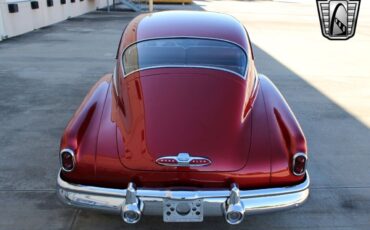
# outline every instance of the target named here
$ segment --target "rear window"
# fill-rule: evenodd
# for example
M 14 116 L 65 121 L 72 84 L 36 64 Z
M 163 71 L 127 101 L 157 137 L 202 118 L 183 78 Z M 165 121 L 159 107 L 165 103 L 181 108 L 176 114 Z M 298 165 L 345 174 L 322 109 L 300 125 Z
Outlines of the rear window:
M 229 42 L 217 40 L 207 39 L 181 38 L 170 38 L 166 39 L 158 39 L 142 41 L 128 47 L 123 54 L 123 64 L 125 75 L 135 71 L 149 68 L 168 67 L 189 67 L 212 68 L 221 69 L 233 72 L 243 77 L 245 74 L 247 63 L 247 57 L 245 51 L 237 45 Z

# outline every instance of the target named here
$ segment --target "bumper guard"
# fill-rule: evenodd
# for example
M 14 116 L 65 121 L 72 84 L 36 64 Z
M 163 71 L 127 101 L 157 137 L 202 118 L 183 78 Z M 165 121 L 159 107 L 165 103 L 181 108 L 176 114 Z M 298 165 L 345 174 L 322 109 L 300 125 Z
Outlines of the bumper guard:
M 310 180 L 307 172 L 306 177 L 302 183 L 292 186 L 284 187 L 248 190 L 240 190 L 236 184 L 233 184 L 229 190 L 208 190 L 186 191 L 178 191 L 155 189 L 145 189 L 137 188 L 130 182 L 127 189 L 116 189 L 72 184 L 67 182 L 62 179 L 59 172 L 57 183 L 57 193 L 62 202 L 68 205 L 80 208 L 86 208 L 110 212 L 121 216 L 126 223 L 137 223 L 140 219 L 142 215 L 162 215 L 164 202 L 167 200 L 187 201 L 202 200 L 203 216 L 224 216 L 226 220 L 229 224 L 237 224 L 241 222 L 246 215 L 276 211 L 290 208 L 297 207 L 304 203 L 308 197 Z

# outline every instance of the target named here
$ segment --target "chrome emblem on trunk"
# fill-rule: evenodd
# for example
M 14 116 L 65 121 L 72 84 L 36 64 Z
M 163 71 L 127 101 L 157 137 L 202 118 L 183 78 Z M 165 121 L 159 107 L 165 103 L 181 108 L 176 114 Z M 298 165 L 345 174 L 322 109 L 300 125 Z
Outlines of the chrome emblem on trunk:
M 206 166 L 211 164 L 211 160 L 208 159 L 203 157 L 193 157 L 191 156 L 187 153 L 180 153 L 176 156 L 169 156 L 158 158 L 156 161 L 157 164 L 165 166 L 184 167 L 193 167 Z

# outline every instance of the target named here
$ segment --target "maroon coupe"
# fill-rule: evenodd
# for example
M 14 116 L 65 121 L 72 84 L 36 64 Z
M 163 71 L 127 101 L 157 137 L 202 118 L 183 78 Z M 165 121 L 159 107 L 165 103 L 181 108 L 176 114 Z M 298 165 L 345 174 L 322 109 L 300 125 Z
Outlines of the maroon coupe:
M 265 76 L 257 73 L 251 44 L 244 26 L 231 16 L 217 13 L 203 12 L 169 11 L 150 14 L 142 14 L 131 21 L 124 31 L 118 48 L 114 73 L 105 76 L 92 88 L 67 126 L 62 138 L 60 155 L 61 169 L 57 179 L 59 197 L 66 204 L 81 208 L 90 208 L 120 214 L 125 223 L 137 223 L 143 215 L 162 215 L 165 222 L 201 222 L 205 216 L 223 216 L 229 224 L 239 224 L 246 215 L 300 206 L 309 196 L 309 176 L 306 171 L 307 153 L 306 140 L 298 122 L 284 99 L 272 82 Z

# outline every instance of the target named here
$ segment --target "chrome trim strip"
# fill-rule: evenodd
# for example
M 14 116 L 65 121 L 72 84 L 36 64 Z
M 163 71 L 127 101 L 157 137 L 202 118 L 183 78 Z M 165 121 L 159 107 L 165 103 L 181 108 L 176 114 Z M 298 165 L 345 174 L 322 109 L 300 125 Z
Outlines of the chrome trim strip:
M 299 152 L 297 153 L 293 156 L 292 169 L 291 169 L 293 174 L 296 176 L 301 176 L 305 174 L 306 172 L 307 165 L 307 161 L 308 159 L 307 154 Z M 303 156 L 305 159 L 305 167 L 303 173 L 298 174 L 294 172 L 295 163 L 295 159 L 300 156 Z
M 165 199 L 186 200 L 202 199 L 204 207 L 204 216 L 222 216 L 226 212 L 223 208 L 233 192 L 229 189 L 213 190 L 181 191 L 174 191 L 163 189 L 139 189 L 136 190 L 136 197 L 142 202 L 144 207 L 143 214 L 152 215 L 162 215 L 163 212 L 162 207 Z M 239 190 L 240 205 L 244 208 L 244 212 L 247 214 L 261 213 L 296 207 L 304 203 L 309 194 L 309 188 L 310 180 L 309 175 L 306 171 L 306 176 L 304 181 L 298 185 L 274 188 L 247 190 Z M 63 180 L 59 174 L 57 184 L 57 193 L 62 202 L 68 205 L 83 208 L 87 208 L 111 212 L 117 214 L 121 214 L 122 206 L 125 205 L 125 201 L 127 189 L 115 189 L 71 184 Z
M 121 68 L 124 78 L 125 78 L 134 73 L 140 71 L 150 69 L 159 68 L 163 68 L 167 67 L 171 68 L 171 66 L 164 66 L 150 67 L 144 68 L 129 72 L 130 73 L 125 73 L 124 68 L 123 57 L 127 49 L 132 46 L 141 42 L 150 41 L 150 40 L 171 39 L 197 39 L 210 40 L 221 41 L 229 43 L 238 46 L 243 51 L 246 56 L 247 64 L 244 70 L 244 75 L 242 75 L 236 72 L 227 69 L 214 67 L 200 66 L 174 66 L 172 67 L 191 68 L 204 68 L 220 70 L 236 74 L 240 77 L 245 80 L 247 76 L 248 72 L 249 64 L 249 58 L 247 50 L 244 48 L 239 44 L 229 40 L 214 38 L 209 37 L 193 36 L 169 36 L 165 37 L 156 37 L 145 39 L 138 40 L 126 46 L 122 52 L 121 57 Z
M 62 149 L 59 154 L 59 159 L 61 167 L 62 170 L 66 172 L 70 172 L 74 170 L 76 166 L 76 163 L 74 151 L 68 148 L 64 148 L 66 149 Z M 67 153 L 71 154 L 73 163 L 73 168 L 69 170 L 64 168 L 63 166 L 62 159 L 62 154 L 63 152 L 67 152 Z
M 245 76 L 241 75 L 238 73 L 227 69 L 215 67 L 207 66 L 194 65 L 190 66 L 186 65 L 171 65 L 161 66 L 160 65 L 156 66 L 143 68 L 129 72 L 128 74 L 124 74 L 124 78 L 129 77 L 129 75 L 130 75 L 137 72 L 153 69 L 164 68 L 196 68 L 207 69 L 218 70 L 234 74 L 243 79 L 244 81 L 246 78 L 246 74 Z
M 113 75 L 113 82 L 114 90 L 116 94 L 116 96 L 119 96 L 118 87 L 119 82 L 117 78 L 118 77 L 117 72 L 117 65 L 114 66 Z
M 256 93 L 258 84 L 259 82 L 259 75 L 257 71 L 255 69 L 255 79 L 253 88 L 252 92 L 252 96 L 253 95 Z

